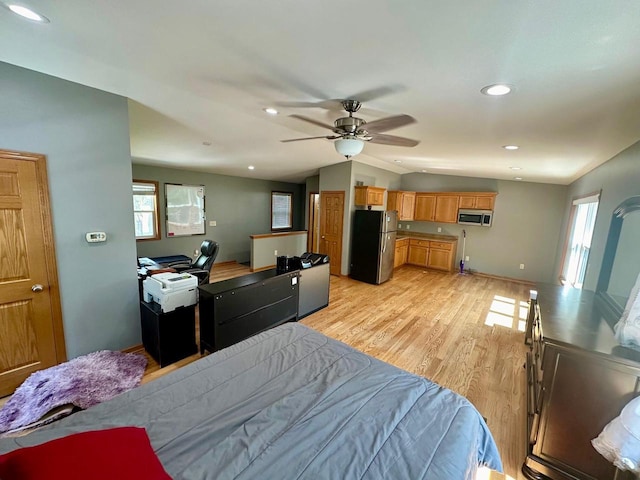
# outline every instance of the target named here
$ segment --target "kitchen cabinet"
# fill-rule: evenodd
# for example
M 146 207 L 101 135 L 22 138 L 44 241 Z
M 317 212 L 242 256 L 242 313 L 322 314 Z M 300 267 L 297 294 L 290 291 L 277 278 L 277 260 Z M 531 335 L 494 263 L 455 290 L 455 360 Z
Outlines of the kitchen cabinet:
M 435 216 L 434 221 L 442 223 L 457 223 L 459 195 L 443 194 L 436 194 Z
M 526 355 L 527 387 L 527 452 L 522 471 L 527 479 L 550 478 L 560 480 L 613 480 L 632 479 L 633 475 L 618 470 L 595 451 L 591 443 L 608 423 L 615 418 L 629 401 L 640 393 L 640 352 L 619 345 L 594 292 L 553 285 L 536 285 L 537 298 L 531 299 L 525 332 L 525 342 L 531 346 Z
M 457 246 L 457 240 L 449 240 L 443 241 L 418 238 L 409 238 L 408 251 L 406 263 L 413 265 L 450 272 L 454 270 L 455 266 Z
M 434 221 L 435 219 L 436 195 L 432 193 L 422 193 L 418 192 L 415 196 L 414 220 L 419 221 Z
M 448 242 L 440 242 L 430 241 L 427 267 L 430 268 L 446 271 L 452 271 L 454 268 L 455 257 L 452 253 L 453 244 Z
M 389 191 L 387 194 L 387 210 L 394 210 L 398 211 L 398 220 L 414 220 L 414 215 L 416 195 L 416 192 L 398 191 Z
M 407 263 L 414 265 L 425 267 L 427 266 L 428 259 L 429 245 L 429 240 L 421 240 L 412 238 L 409 242 L 408 254 L 408 258 Z
M 458 209 L 470 209 L 493 210 L 494 208 L 496 193 L 494 192 L 490 192 L 486 193 L 476 193 L 460 194 Z
M 354 203 L 358 206 L 384 206 L 384 194 L 386 189 L 381 187 L 367 186 L 355 186 L 355 198 Z
M 408 237 L 403 239 L 396 240 L 395 252 L 394 263 L 394 268 L 406 264 L 408 260 L 409 241 Z

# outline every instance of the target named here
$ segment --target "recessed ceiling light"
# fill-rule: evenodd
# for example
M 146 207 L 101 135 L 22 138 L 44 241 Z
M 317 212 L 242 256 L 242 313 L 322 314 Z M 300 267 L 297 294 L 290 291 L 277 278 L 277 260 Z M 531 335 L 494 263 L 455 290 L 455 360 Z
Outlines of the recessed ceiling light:
M 280 112 L 274 108 L 269 107 L 264 109 L 265 112 L 270 115 L 276 115 Z
M 8 9 L 14 13 L 22 17 L 35 22 L 42 23 L 49 23 L 49 19 L 43 16 L 24 6 L 17 4 L 5 4 Z
M 398 163 L 402 163 L 402 160 L 396 159 L 398 160 L 394 160 L 394 162 L 400 164 Z
M 501 147 L 507 150 L 518 150 L 519 148 L 519 146 L 515 145 L 503 145 L 505 146 Z
M 514 177 L 514 180 L 519 181 L 523 180 L 523 178 L 521 177 Z
M 521 170 L 521 167 L 513 166 L 509 167 L 510 169 L 515 171 L 520 170 Z
M 251 165 L 249 165 L 248 168 L 250 170 L 254 170 L 255 168 L 255 166 Z
M 512 91 L 512 87 L 508 85 L 504 84 L 493 84 L 485 87 L 481 89 L 481 93 L 491 96 L 500 96 L 508 94 Z

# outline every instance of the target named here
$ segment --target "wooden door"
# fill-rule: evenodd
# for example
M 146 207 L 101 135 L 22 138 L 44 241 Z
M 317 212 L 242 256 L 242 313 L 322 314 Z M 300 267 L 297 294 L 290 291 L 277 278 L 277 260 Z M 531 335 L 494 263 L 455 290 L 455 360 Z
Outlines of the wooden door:
M 319 244 L 319 214 L 320 206 L 318 193 L 313 192 L 309 194 L 308 232 L 307 247 L 307 251 L 312 252 L 318 252 Z
M 50 214 L 45 158 L 39 155 L 0 151 L 0 397 L 10 394 L 33 372 L 60 363 L 66 359 L 53 239 Z
M 330 273 L 333 275 L 341 275 L 341 265 L 343 233 L 344 203 L 344 199 L 345 195 L 344 191 L 324 191 L 320 193 L 320 252 L 330 256 Z

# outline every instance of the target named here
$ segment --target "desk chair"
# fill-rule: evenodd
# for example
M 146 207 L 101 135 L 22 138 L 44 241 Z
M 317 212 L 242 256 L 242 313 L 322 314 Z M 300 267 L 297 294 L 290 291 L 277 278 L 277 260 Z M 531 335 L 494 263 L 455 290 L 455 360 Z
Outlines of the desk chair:
M 167 264 L 167 266 L 175 269 L 176 271 L 189 273 L 197 277 L 198 277 L 198 284 L 205 284 L 209 282 L 210 270 L 218 253 L 219 245 L 217 242 L 210 240 L 204 240 L 201 245 L 200 250 L 201 253 L 195 261 L 190 263 L 184 262 L 176 262 Z

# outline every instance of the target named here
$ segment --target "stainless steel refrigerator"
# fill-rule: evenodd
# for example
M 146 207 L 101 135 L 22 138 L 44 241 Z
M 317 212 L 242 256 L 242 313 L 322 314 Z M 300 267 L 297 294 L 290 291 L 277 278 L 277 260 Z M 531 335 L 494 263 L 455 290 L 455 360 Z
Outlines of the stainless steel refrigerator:
M 353 223 L 351 253 L 351 265 L 350 274 L 351 278 L 373 284 L 380 284 L 391 278 L 393 274 L 397 223 L 397 211 L 356 210 Z

